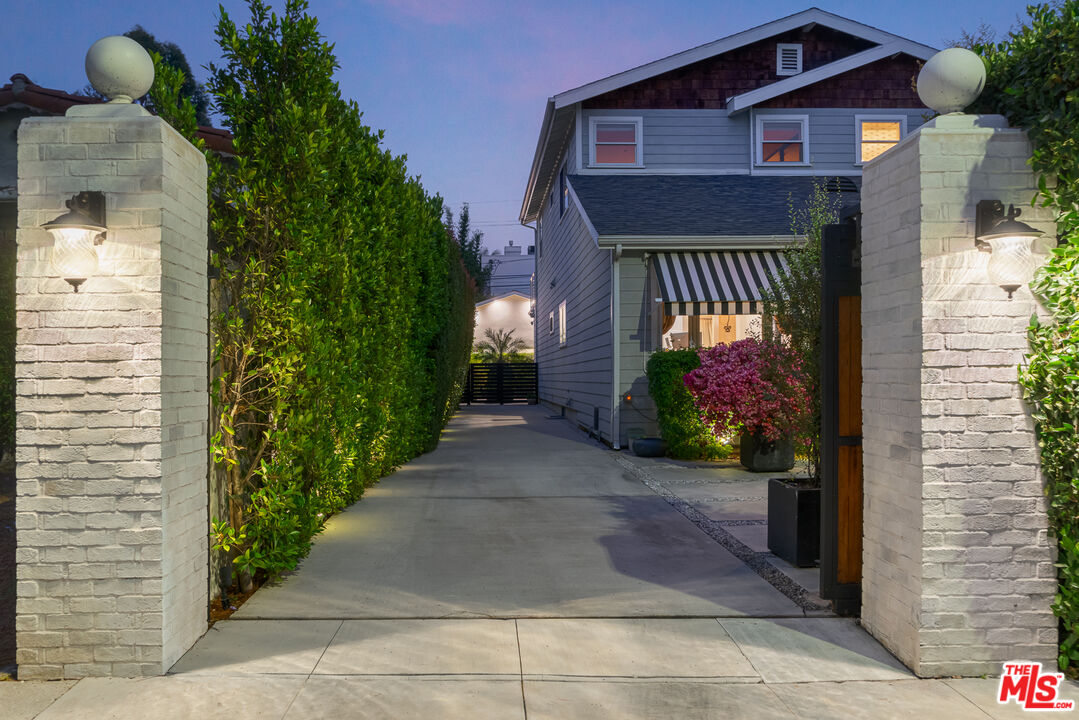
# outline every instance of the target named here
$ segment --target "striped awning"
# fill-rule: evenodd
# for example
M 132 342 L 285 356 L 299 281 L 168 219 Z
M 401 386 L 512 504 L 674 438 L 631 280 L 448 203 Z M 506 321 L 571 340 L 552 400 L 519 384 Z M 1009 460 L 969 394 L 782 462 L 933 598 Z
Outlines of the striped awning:
M 653 257 L 665 314 L 670 315 L 719 315 L 756 314 L 761 312 L 761 288 L 769 288 L 776 276 L 788 269 L 784 255 L 781 251 L 718 251 L 714 252 L 682 252 L 658 253 Z

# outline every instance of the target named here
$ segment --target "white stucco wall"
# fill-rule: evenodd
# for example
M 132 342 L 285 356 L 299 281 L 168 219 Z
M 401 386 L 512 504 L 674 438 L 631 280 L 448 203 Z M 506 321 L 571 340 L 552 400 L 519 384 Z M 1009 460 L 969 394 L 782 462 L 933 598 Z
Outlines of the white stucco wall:
M 524 340 L 529 351 L 534 348 L 534 333 L 529 315 L 530 299 L 526 296 L 513 293 L 490 299 L 476 304 L 476 324 L 474 334 L 474 342 L 483 341 L 485 329 L 500 330 L 514 330 L 514 337 Z

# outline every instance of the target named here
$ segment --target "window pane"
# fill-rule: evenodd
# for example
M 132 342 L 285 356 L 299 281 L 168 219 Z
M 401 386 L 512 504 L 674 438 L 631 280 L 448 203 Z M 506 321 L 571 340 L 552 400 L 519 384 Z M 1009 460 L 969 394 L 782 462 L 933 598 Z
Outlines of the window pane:
M 595 150 L 595 162 L 601 164 L 636 164 L 636 145 L 596 145 Z
M 765 142 L 762 146 L 762 160 L 765 162 L 802 162 L 802 147 L 801 143 L 773 143 Z
M 866 162 L 875 158 L 895 145 L 894 141 L 885 143 L 862 143 L 861 150 L 861 158 L 862 162 Z
M 604 143 L 608 142 L 621 143 L 635 143 L 636 139 L 635 134 L 636 128 L 635 124 L 629 123 L 608 123 L 604 124 L 597 124 L 595 132 L 596 136 L 596 142 Z
M 900 139 L 900 123 L 896 121 L 891 121 L 887 122 L 863 122 L 861 127 L 862 129 L 862 138 L 863 142 L 898 142 Z
M 762 140 L 765 142 L 778 142 L 801 141 L 802 123 L 798 122 L 783 122 L 777 121 L 773 122 L 765 121 L 762 128 Z

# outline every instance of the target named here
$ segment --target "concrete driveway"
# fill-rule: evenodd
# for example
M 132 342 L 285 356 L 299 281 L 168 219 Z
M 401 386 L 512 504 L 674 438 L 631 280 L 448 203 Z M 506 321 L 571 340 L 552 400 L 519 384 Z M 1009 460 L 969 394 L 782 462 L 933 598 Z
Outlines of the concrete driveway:
M 239 719 L 311 720 L 318 718 L 524 720 L 779 718 L 938 718 L 950 720 L 1024 717 L 1022 709 L 995 703 L 995 679 L 918 680 L 850 618 L 810 617 L 625 469 L 612 453 L 538 407 L 472 407 L 455 417 L 437 451 L 417 459 L 369 491 L 364 500 L 332 519 L 299 569 L 277 585 L 262 588 L 231 620 L 217 623 L 164 677 L 134 680 L 88 678 L 75 683 L 0 683 L 0 704 L 14 720 L 123 719 L 134 715 L 173 720 L 222 715 Z
M 297 571 L 276 585 L 263 588 L 234 615 L 236 619 L 287 619 L 623 617 L 758 617 L 801 616 L 803 611 L 618 465 L 608 450 L 539 406 L 475 406 L 463 409 L 447 429 L 437 450 L 418 458 L 367 491 L 362 501 L 333 518 Z

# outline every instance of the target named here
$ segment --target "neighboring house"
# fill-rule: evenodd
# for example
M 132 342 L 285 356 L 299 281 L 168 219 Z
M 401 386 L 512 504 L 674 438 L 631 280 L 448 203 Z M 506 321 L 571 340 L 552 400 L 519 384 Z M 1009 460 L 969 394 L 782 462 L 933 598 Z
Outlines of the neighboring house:
M 744 337 L 760 327 L 760 290 L 784 266 L 783 249 L 796 240 L 789 227 L 788 197 L 801 201 L 819 177 L 849 205 L 856 205 L 862 165 L 923 123 L 931 113 L 919 101 L 912 83 L 922 62 L 937 52 L 929 47 L 814 8 L 556 95 L 548 100 L 520 215 L 521 223 L 535 223 L 536 248 L 535 299 L 536 357 L 541 367 L 539 397 L 618 448 L 634 435 L 656 433 L 655 411 L 648 394 L 645 364 L 650 353 L 664 347 L 707 346 Z
M 474 343 L 485 340 L 484 331 L 488 329 L 495 330 L 514 330 L 514 337 L 525 341 L 528 352 L 534 348 L 532 322 L 530 315 L 531 300 L 527 294 L 513 291 L 476 303 L 476 322 L 474 334 Z
M 522 246 L 515 246 L 512 241 L 500 252 L 488 253 L 485 248 L 481 258 L 484 267 L 490 262 L 494 265 L 489 284 L 489 292 L 494 298 L 509 292 L 516 292 L 529 295 L 531 291 L 531 279 L 535 269 L 534 246 L 527 246 L 527 252 L 522 252 Z

